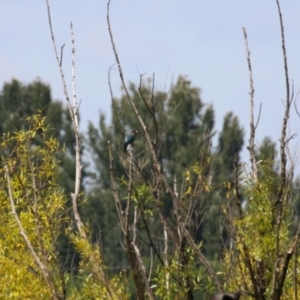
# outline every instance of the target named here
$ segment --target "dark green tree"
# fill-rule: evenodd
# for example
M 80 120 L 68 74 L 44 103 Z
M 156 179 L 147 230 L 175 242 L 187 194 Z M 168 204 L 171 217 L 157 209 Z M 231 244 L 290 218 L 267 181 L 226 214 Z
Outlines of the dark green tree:
M 238 117 L 231 112 L 229 112 L 224 117 L 222 130 L 219 135 L 218 144 L 213 157 L 213 184 L 215 188 L 207 208 L 203 225 L 203 239 L 205 240 L 204 247 L 205 253 L 212 259 L 218 260 L 220 255 L 222 254 L 222 248 L 229 245 L 228 235 L 227 233 L 225 221 L 222 211 L 222 207 L 226 202 L 226 183 L 234 184 L 234 166 L 235 158 L 238 164 L 240 161 L 240 155 L 244 141 L 244 131 L 240 124 Z

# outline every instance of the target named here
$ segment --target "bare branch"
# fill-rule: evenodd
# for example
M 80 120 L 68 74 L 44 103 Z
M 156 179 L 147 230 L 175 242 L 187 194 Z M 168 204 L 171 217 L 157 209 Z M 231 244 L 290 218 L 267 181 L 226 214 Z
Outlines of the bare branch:
M 282 46 L 284 62 L 285 81 L 286 85 L 285 111 L 283 121 L 281 135 L 280 143 L 281 169 L 281 174 L 280 172 L 281 180 L 281 184 L 278 192 L 276 204 L 277 205 L 282 202 L 282 196 L 286 182 L 286 167 L 287 161 L 285 148 L 286 146 L 286 138 L 287 124 L 289 119 L 290 109 L 292 99 L 290 99 L 290 95 L 289 76 L 288 71 L 287 56 L 285 47 L 285 43 L 284 30 L 283 21 L 279 2 L 280 1 L 276 0 L 278 11 L 280 21 L 280 25 L 282 42 Z
M 57 62 L 60 72 L 64 92 L 72 122 L 75 138 L 76 144 L 75 148 L 76 158 L 76 165 L 75 184 L 74 193 L 71 194 L 72 198 L 74 216 L 77 227 L 80 234 L 83 238 L 88 239 L 78 210 L 78 205 L 77 203 L 79 195 L 81 182 L 82 171 L 81 156 L 80 135 L 79 131 L 78 110 L 76 98 L 75 79 L 75 45 L 73 27 L 71 22 L 72 47 L 72 87 L 73 103 L 73 107 L 72 107 L 68 93 L 67 89 L 63 70 L 59 59 L 52 26 L 50 8 L 48 0 L 46 0 L 48 15 L 49 26 L 55 54 Z
M 148 133 L 148 130 L 136 106 L 131 97 L 124 80 L 123 73 L 117 51 L 115 45 L 111 29 L 110 21 L 109 16 L 109 10 L 110 0 L 107 3 L 107 19 L 108 29 L 113 50 L 115 56 L 116 62 L 118 66 L 120 79 L 128 100 L 143 129 L 150 152 L 154 162 L 154 167 L 157 175 L 163 182 L 163 183 L 168 191 L 171 195 L 173 199 L 175 196 L 171 188 L 168 183 L 166 177 L 162 173 L 162 169 L 157 156 L 154 148 L 152 145 L 150 137 Z M 176 244 L 176 237 L 172 229 L 166 221 L 167 220 L 162 220 L 164 217 L 161 209 L 158 204 L 157 208 L 162 222 L 167 224 L 168 232 Z M 159 191 L 155 190 L 156 197 L 155 198 L 159 199 Z
M 147 279 L 147 273 L 143 262 L 141 256 L 139 249 L 136 245 L 137 244 L 133 243 L 133 248 L 135 252 L 135 256 L 137 260 L 139 267 L 140 270 L 144 280 L 146 288 L 146 291 L 150 299 L 155 299 L 155 298 L 152 291 L 151 286 L 150 288 L 150 283 Z
M 86 233 L 84 229 L 78 209 L 78 204 L 77 202 L 79 197 L 81 181 L 82 174 L 81 151 L 80 137 L 79 126 L 78 114 L 76 94 L 75 75 L 75 44 L 73 26 L 71 22 L 72 47 L 72 88 L 73 108 L 70 107 L 72 111 L 72 119 L 73 127 L 75 135 L 76 147 L 75 145 L 76 161 L 75 187 L 74 192 L 72 195 L 73 210 L 76 223 L 78 229 L 80 234 L 83 238 L 87 239 Z
M 129 178 L 128 187 L 127 202 L 125 210 L 125 220 L 124 218 L 125 224 L 125 234 L 128 235 L 129 227 L 129 215 L 132 195 L 133 183 L 132 175 L 133 161 L 133 152 L 132 148 L 130 152 L 129 150 L 129 158 L 128 156 L 129 164 L 129 172 L 128 176 Z
M 169 292 L 169 286 L 170 274 L 168 270 L 169 265 L 168 260 L 168 236 L 166 228 L 166 226 L 164 226 L 164 255 L 163 253 L 164 261 L 164 266 L 165 266 L 167 271 L 166 272 L 166 280 L 165 278 L 166 283 L 167 297 L 166 297 L 168 300 Z
M 72 109 L 70 102 L 66 85 L 64 77 L 64 75 L 61 64 L 60 65 L 60 60 L 58 56 L 58 53 L 55 40 L 53 31 L 52 26 L 51 16 L 50 11 L 50 7 L 48 1 L 49 0 L 46 0 L 48 16 L 49 27 L 53 45 L 57 63 L 58 64 L 61 77 L 63 85 L 63 89 L 65 97 L 67 102 L 71 117 L 73 116 Z
M 285 111 L 283 119 L 281 135 L 280 142 L 280 151 L 281 169 L 280 176 L 281 180 L 277 195 L 276 203 L 275 204 L 277 213 L 276 220 L 277 229 L 276 238 L 276 254 L 278 258 L 280 254 L 279 251 L 280 235 L 280 231 L 282 220 L 284 197 L 284 192 L 286 185 L 286 170 L 287 162 L 286 145 L 287 125 L 290 115 L 290 108 L 292 100 L 290 97 L 290 92 L 288 71 L 287 58 L 285 46 L 284 29 L 281 11 L 279 2 L 280 1 L 276 0 L 280 22 L 283 55 L 284 59 L 284 65 L 286 88 Z
M 280 22 L 281 36 L 282 42 L 282 46 L 284 62 L 285 79 L 286 85 L 286 101 L 289 102 L 291 101 L 290 96 L 290 92 L 289 75 L 288 70 L 287 55 L 285 45 L 285 41 L 284 28 L 282 15 L 280 5 L 279 0 L 276 0 L 278 11 Z
M 73 211 L 76 224 L 78 230 L 81 237 L 82 238 L 89 243 L 87 234 L 84 227 L 80 214 L 78 210 L 78 201 L 80 190 L 82 173 L 81 150 L 80 133 L 79 129 L 78 106 L 76 98 L 75 71 L 75 42 L 74 37 L 73 26 L 71 22 L 72 50 L 72 99 L 73 105 L 71 104 L 67 89 L 63 70 L 59 59 L 53 31 L 52 26 L 50 10 L 48 0 L 46 0 L 48 15 L 49 26 L 55 54 L 60 73 L 63 86 L 64 93 L 71 118 L 74 132 L 75 136 L 75 158 L 76 162 L 75 177 L 75 183 L 74 192 L 71 194 L 72 198 Z M 92 269 L 93 275 L 106 287 L 108 294 L 112 297 L 114 293 L 109 284 L 108 280 L 107 280 L 102 266 L 97 261 L 97 257 L 94 255 L 90 255 L 88 259 L 93 268 Z
M 109 14 L 110 1 L 108 1 L 107 4 L 107 19 L 108 29 L 112 46 L 115 57 L 119 72 L 120 79 L 128 100 L 144 131 L 147 143 L 154 161 L 156 169 L 159 173 L 161 172 L 161 168 L 160 164 L 159 164 L 153 148 L 152 145 L 150 137 L 148 133 L 148 130 L 136 106 L 131 97 L 125 82 L 121 65 L 115 45 L 111 28 Z
M 262 108 L 262 104 L 261 102 L 259 109 L 259 111 L 257 121 L 254 128 L 255 128 L 256 131 L 257 128 L 260 120 Z
M 280 7 L 279 0 L 276 0 L 278 11 L 280 23 L 282 46 L 284 65 L 285 79 L 286 89 L 285 110 L 282 125 L 281 135 L 280 142 L 280 159 L 281 163 L 280 180 L 280 185 L 278 189 L 276 203 L 275 201 L 276 215 L 276 234 L 275 251 L 277 259 L 276 264 L 279 264 L 281 258 L 280 249 L 280 231 L 284 212 L 283 207 L 286 202 L 287 198 L 288 187 L 289 183 L 287 181 L 287 156 L 286 149 L 288 141 L 286 137 L 287 133 L 287 125 L 289 120 L 290 114 L 290 107 L 293 100 L 290 96 L 290 90 L 287 57 L 285 46 L 285 42 L 283 21 Z M 274 300 L 278 300 L 280 299 L 288 265 L 291 257 L 290 251 L 287 251 L 283 262 L 283 266 L 279 272 L 278 269 L 278 265 L 275 265 L 273 272 L 273 285 L 272 289 L 273 293 L 272 298 Z
M 114 177 L 113 168 L 113 160 L 110 142 L 109 140 L 108 143 L 109 158 L 110 164 L 110 177 L 112 186 L 112 190 L 115 202 L 116 208 L 120 222 L 122 230 L 125 235 L 126 232 L 124 216 L 124 212 L 123 212 L 117 189 L 116 181 Z
M 112 65 L 109 69 L 108 74 L 108 81 L 109 87 L 111 98 L 113 108 L 113 112 L 114 112 L 118 121 L 120 128 L 121 132 L 122 130 L 123 140 L 125 140 L 124 126 L 123 125 L 121 120 L 121 116 L 118 114 L 117 110 L 117 106 L 114 99 L 111 83 L 111 78 L 110 74 L 113 67 Z
M 156 208 L 161 222 L 165 225 L 169 234 L 174 242 L 175 246 L 179 249 L 181 243 L 178 236 L 165 217 L 161 205 L 158 203 L 161 201 L 160 194 L 161 185 L 164 186 L 166 191 L 172 199 L 173 203 L 178 200 L 163 171 L 155 148 L 156 145 L 152 143 L 147 127 L 142 117 L 133 100 L 125 83 L 124 77 L 121 65 L 114 41 L 114 40 L 111 28 L 109 13 L 110 4 L 110 0 L 107 3 L 107 22 L 111 43 L 118 68 L 120 80 L 128 100 L 143 130 L 148 148 L 153 161 L 155 181 L 156 183 L 151 192 L 154 196 Z M 183 233 L 188 240 L 188 242 L 193 249 L 199 261 L 203 264 L 219 291 L 222 291 L 222 286 L 217 276 L 212 267 L 198 248 L 198 246 L 185 228 L 180 224 Z M 135 271 L 133 271 L 134 279 L 136 282 L 136 286 L 140 286 L 140 279 L 135 277 L 136 276 Z M 128 248 L 132 248 L 130 241 L 127 237 Z M 140 294 L 141 291 L 137 288 L 137 296 L 143 298 Z M 133 258 L 130 250 L 129 255 L 130 260 L 134 259 Z M 131 264 L 135 266 L 136 262 L 131 261 Z M 133 270 L 135 270 L 134 266 Z
M 239 168 L 238 163 L 237 152 L 234 157 L 234 186 L 236 202 L 236 205 L 238 209 L 239 215 L 239 219 L 243 218 L 242 217 L 242 197 L 240 193 L 239 175 Z
M 62 66 L 63 54 L 63 49 L 65 45 L 64 43 L 61 47 L 61 53 L 59 66 L 61 67 Z
M 287 272 L 290 260 L 297 246 L 298 241 L 300 234 L 300 227 L 299 225 L 297 232 L 294 237 L 294 240 L 291 246 L 289 247 L 284 255 L 284 257 L 280 272 L 277 271 L 279 278 L 278 277 L 278 282 L 276 282 L 273 295 L 273 300 L 280 300 Z
M 251 63 L 249 47 L 248 46 L 248 42 L 246 30 L 243 26 L 242 28 L 244 35 L 246 52 L 248 65 L 249 74 L 250 86 L 250 93 L 249 91 L 250 99 L 250 133 L 249 144 L 248 149 L 250 154 L 250 158 L 252 170 L 252 178 L 255 183 L 257 180 L 257 173 L 258 173 L 256 160 L 255 155 L 255 130 L 257 126 L 254 125 L 254 115 L 253 111 L 254 103 L 254 91 L 253 79 Z
M 143 83 L 142 79 L 143 75 L 144 75 L 146 74 L 142 74 L 140 75 L 140 79 L 139 88 L 138 86 L 139 93 L 146 107 L 150 114 L 154 119 L 154 122 L 155 120 L 156 122 L 155 117 L 153 110 L 154 107 L 152 105 L 152 109 L 150 108 L 144 95 L 142 89 L 142 83 Z

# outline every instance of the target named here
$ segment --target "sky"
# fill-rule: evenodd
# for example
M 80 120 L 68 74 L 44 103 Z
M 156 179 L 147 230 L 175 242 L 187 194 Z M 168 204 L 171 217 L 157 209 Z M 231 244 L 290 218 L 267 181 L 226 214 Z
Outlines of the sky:
M 275 0 L 111 0 L 110 13 L 111 24 L 114 38 L 126 81 L 139 82 L 140 74 L 151 76 L 155 72 L 156 88 L 168 91 L 170 83 L 180 75 L 188 76 L 194 86 L 201 88 L 201 97 L 204 103 L 213 104 L 216 114 L 216 129 L 221 130 L 224 115 L 231 110 L 238 115 L 246 134 L 246 140 L 249 140 L 249 78 L 242 27 L 246 27 L 251 55 L 255 93 L 255 114 L 257 118 L 260 104 L 262 104 L 262 111 L 257 130 L 256 143 L 260 143 L 263 137 L 269 136 L 275 141 L 279 140 L 284 109 L 285 83 L 278 12 Z M 83 1 L 65 0 L 49 0 L 56 43 L 59 49 L 64 43 L 63 67 L 71 96 L 71 45 L 70 22 L 73 22 L 76 48 L 76 87 L 77 99 L 82 102 L 80 106 L 81 120 L 81 130 L 86 131 L 88 122 L 98 123 L 100 111 L 106 114 L 109 120 L 111 103 L 108 82 L 108 70 L 115 63 L 106 23 L 106 0 L 87 0 Z M 38 78 L 50 85 L 54 99 L 64 101 L 63 89 L 53 49 L 48 22 L 46 3 L 41 0 L 12 1 L 0 0 L 0 86 L 14 78 L 26 84 Z M 300 89 L 300 1 L 283 0 L 281 6 L 284 23 L 290 80 L 294 82 L 295 94 Z M 300 120 L 292 106 L 289 134 L 298 134 L 292 145 L 292 151 L 296 156 L 299 146 Z M 112 88 L 115 95 L 120 94 L 120 82 L 116 68 L 111 74 Z M 246 149 L 242 157 L 247 158 Z

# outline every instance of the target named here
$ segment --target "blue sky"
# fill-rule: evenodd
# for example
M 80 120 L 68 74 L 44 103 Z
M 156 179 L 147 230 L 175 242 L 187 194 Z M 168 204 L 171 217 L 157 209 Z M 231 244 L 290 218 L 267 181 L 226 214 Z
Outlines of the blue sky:
M 111 0 L 111 24 L 126 80 L 138 82 L 140 73 L 146 73 L 150 76 L 155 72 L 157 89 L 168 89 L 169 83 L 179 75 L 187 75 L 194 85 L 202 89 L 201 95 L 204 102 L 213 104 L 216 112 L 216 124 L 219 130 L 222 125 L 222 119 L 226 112 L 232 111 L 239 116 L 248 138 L 249 102 L 249 81 L 242 27 L 246 27 L 251 53 L 255 90 L 256 115 L 262 102 L 262 113 L 257 134 L 257 142 L 267 135 L 277 140 L 280 134 L 281 124 L 284 108 L 282 101 L 285 96 L 285 85 L 278 13 L 275 0 L 146 0 Z M 53 27 L 58 47 L 65 43 L 63 65 L 67 81 L 70 88 L 71 74 L 70 24 L 72 20 L 75 32 L 76 52 L 77 95 L 82 101 L 80 109 L 82 131 L 86 129 L 88 121 L 98 122 L 100 109 L 110 117 L 110 99 L 107 75 L 108 69 L 115 63 L 108 34 L 106 20 L 106 0 L 87 0 L 83 1 L 65 0 L 49 0 L 51 10 Z M 39 0 L 12 1 L 0 0 L 0 85 L 15 78 L 27 84 L 38 77 L 51 86 L 54 99 L 64 99 L 62 87 L 50 37 L 45 1 Z M 300 87 L 300 5 L 300 1 L 284 0 L 281 5 L 285 28 L 290 77 L 294 82 L 296 93 Z M 299 134 L 300 120 L 292 110 L 289 132 Z M 112 87 L 116 96 L 120 91 L 120 84 L 117 72 L 112 72 Z M 297 141 L 293 147 L 297 149 Z

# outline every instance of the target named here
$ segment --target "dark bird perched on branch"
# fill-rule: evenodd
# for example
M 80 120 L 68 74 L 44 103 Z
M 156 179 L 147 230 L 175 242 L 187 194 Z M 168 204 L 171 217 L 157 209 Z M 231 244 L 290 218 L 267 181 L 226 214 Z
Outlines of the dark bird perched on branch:
M 209 300 L 239 300 L 241 295 L 245 294 L 244 293 L 244 292 L 239 291 L 235 293 L 225 293 L 215 294 L 210 296 Z
M 138 132 L 137 130 L 133 130 L 131 135 L 125 139 L 124 146 L 124 152 L 126 153 L 128 145 L 132 145 L 133 147 L 134 143 L 134 142 L 136 138 L 136 136 Z

